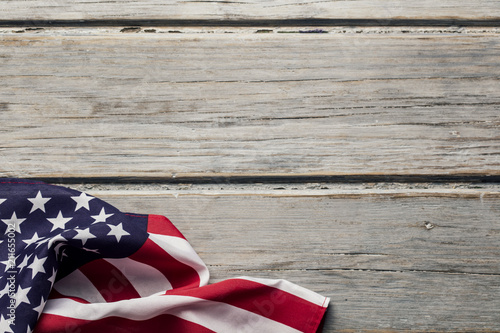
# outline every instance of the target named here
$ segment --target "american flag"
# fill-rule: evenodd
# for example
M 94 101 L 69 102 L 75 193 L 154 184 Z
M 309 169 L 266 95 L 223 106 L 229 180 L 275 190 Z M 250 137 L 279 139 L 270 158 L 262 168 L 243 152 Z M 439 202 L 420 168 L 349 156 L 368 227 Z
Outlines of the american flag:
M 245 277 L 234 278 L 208 285 L 209 274 L 206 266 L 184 237 L 166 217 L 156 215 L 128 214 L 93 196 L 71 189 L 28 180 L 0 178 L 0 332 L 21 333 L 65 332 L 69 333 L 122 332 L 268 332 L 277 333 L 316 332 L 327 308 L 330 299 L 286 281 Z

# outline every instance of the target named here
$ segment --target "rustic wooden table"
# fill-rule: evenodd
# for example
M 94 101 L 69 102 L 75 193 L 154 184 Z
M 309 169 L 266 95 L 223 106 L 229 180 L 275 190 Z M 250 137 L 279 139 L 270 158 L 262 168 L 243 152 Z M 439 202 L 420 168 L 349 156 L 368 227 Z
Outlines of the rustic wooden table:
M 332 298 L 323 332 L 427 331 L 500 331 L 500 4 L 496 1 L 421 1 L 417 3 L 375 0 L 347 1 L 196 1 L 163 1 L 151 0 L 95 1 L 32 0 L 20 2 L 0 1 L 0 176 L 43 179 L 82 190 L 105 199 L 123 211 L 167 215 L 186 236 L 212 271 L 211 282 L 241 275 L 287 279 Z

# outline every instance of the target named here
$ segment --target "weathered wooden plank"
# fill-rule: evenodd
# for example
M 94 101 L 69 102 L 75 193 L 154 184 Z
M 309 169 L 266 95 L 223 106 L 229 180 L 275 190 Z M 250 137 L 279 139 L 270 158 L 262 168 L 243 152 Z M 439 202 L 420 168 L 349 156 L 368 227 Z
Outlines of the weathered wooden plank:
M 285 175 L 404 174 L 500 174 L 499 136 L 500 118 L 499 52 L 500 40 L 497 33 L 468 33 L 453 35 L 419 33 L 349 34 L 259 34 L 247 33 L 221 34 L 127 34 L 84 31 L 47 30 L 39 33 L 0 34 L 0 109 L 0 141 L 1 175 L 18 177 L 123 176 L 151 177 L 278 174 Z
M 293 197 L 268 196 L 264 194 L 243 196 L 221 193 L 210 196 L 183 192 L 179 189 L 129 192 L 115 191 L 109 188 L 105 190 L 87 190 L 126 211 L 167 215 L 185 235 L 208 265 L 212 275 L 211 282 L 242 275 L 287 279 L 333 298 L 325 325 L 325 332 L 372 331 L 392 330 L 397 331 L 500 331 L 500 270 L 499 259 L 500 251 L 498 219 L 498 188 L 495 195 L 480 190 L 475 197 L 450 196 L 447 190 L 442 195 L 423 197 L 409 195 L 405 198 L 394 194 L 369 193 L 356 197 L 349 197 L 346 193 L 311 196 L 303 192 Z
M 27 0 L 22 2 L 10 1 L 0 1 L 0 8 L 3 20 L 22 20 L 39 19 L 48 20 L 67 19 L 74 20 L 117 19 L 158 19 L 181 20 L 253 20 L 318 18 L 355 19 L 365 18 L 380 19 L 442 19 L 455 18 L 478 19 L 500 18 L 500 9 L 497 1 L 491 0 L 473 1 L 447 0 L 439 1 L 423 0 L 416 3 L 410 3 L 406 1 L 365 0 L 355 1 L 296 1 L 281 0 L 265 3 L 255 0 L 250 0 L 242 2 L 234 1 L 200 1 L 196 0 L 180 1 L 138 0 L 108 1 L 93 1 L 77 0 L 73 1 L 51 0 Z

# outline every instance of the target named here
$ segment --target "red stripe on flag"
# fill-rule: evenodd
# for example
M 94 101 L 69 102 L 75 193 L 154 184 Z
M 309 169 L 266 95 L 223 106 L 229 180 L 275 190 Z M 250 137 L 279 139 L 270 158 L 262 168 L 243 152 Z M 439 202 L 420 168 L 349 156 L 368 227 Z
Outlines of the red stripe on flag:
M 194 289 L 186 290 L 179 292 L 176 290 L 167 291 L 165 295 L 177 295 L 190 296 L 225 303 L 252 312 L 296 329 L 303 332 L 315 332 L 326 309 L 297 296 L 279 289 L 255 282 L 242 279 L 231 279 Z
M 172 236 L 179 237 L 185 239 L 181 232 L 173 225 L 169 219 L 163 216 L 159 215 L 148 215 L 148 223 L 147 232 L 155 234 L 159 234 L 168 236 Z
M 160 271 L 169 281 L 173 288 L 194 288 L 199 286 L 200 279 L 198 274 L 194 268 L 178 261 L 169 254 L 153 241 L 148 238 L 142 247 L 136 252 L 128 257 L 131 259 L 153 267 Z
M 198 324 L 170 315 L 162 315 L 143 321 L 137 321 L 119 317 L 109 317 L 93 321 L 70 318 L 51 314 L 42 314 L 34 332 L 39 333 L 70 332 L 89 333 L 102 332 L 125 333 L 142 333 L 146 332 L 150 333 L 177 332 L 202 333 L 214 333 L 214 331 L 208 329 Z
M 50 293 L 48 299 L 54 299 L 65 298 L 73 300 L 80 303 L 89 304 L 90 302 L 81 298 L 77 297 L 64 295 L 60 293 L 55 289 L 53 288 Z
M 120 270 L 108 262 L 102 259 L 97 259 L 86 264 L 79 268 L 82 273 L 88 278 L 107 302 L 111 302 L 128 299 L 141 297 L 127 278 L 122 274 Z

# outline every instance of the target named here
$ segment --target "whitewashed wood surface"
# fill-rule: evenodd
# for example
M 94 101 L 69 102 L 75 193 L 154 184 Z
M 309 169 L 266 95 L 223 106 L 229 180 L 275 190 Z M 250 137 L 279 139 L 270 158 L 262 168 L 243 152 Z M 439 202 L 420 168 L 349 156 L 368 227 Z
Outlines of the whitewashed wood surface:
M 473 30 L 447 34 L 418 30 L 411 32 L 362 33 L 335 31 L 325 34 L 277 33 L 257 34 L 254 30 L 208 33 L 120 33 L 118 29 L 106 32 L 96 29 L 82 30 L 46 30 L 16 33 L 6 30 L 0 36 L 0 109 L 0 143 L 1 173 L 8 176 L 37 177 L 156 177 L 258 175 L 418 175 L 500 175 L 500 33 Z
M 399 0 L 387 0 L 307 1 L 287 0 L 265 1 L 254 0 L 240 1 L 205 1 L 189 0 L 185 1 L 137 0 L 106 1 L 66 0 L 27 0 L 23 1 L 0 1 L 1 20 L 47 20 L 144 19 L 187 20 L 207 20 L 212 21 L 231 20 L 308 19 L 312 18 L 327 19 L 465 19 L 484 20 L 500 18 L 500 6 L 497 1 L 491 0 L 472 1 L 454 0 L 447 0 L 437 1 L 425 0 L 414 2 Z
M 411 195 L 402 187 L 388 194 L 367 189 L 358 194 L 349 189 L 330 193 L 334 190 L 290 190 L 287 197 L 272 195 L 277 190 L 269 190 L 259 195 L 240 195 L 211 190 L 203 193 L 195 189 L 188 190 L 177 187 L 150 190 L 146 185 L 140 189 L 116 190 L 112 185 L 98 191 L 92 186 L 83 186 L 88 192 L 98 196 L 122 210 L 137 213 L 154 213 L 168 216 L 187 238 L 209 267 L 212 282 L 243 275 L 287 279 L 323 294 L 333 299 L 326 317 L 324 332 L 450 331 L 500 331 L 500 268 L 498 259 L 500 255 L 498 218 L 500 213 L 498 202 L 500 195 L 498 186 L 492 189 L 470 189 L 434 188 L 435 195 Z

